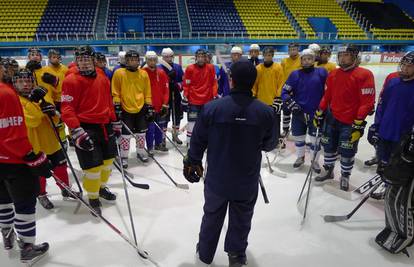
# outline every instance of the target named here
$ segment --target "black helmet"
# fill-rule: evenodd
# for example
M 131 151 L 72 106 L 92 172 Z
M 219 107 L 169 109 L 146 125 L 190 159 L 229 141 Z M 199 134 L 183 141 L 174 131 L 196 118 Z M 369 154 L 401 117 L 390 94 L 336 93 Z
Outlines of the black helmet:
M 34 83 L 34 76 L 32 72 L 28 69 L 24 68 L 26 69 L 22 69 L 14 73 L 14 75 L 12 78 L 12 80 L 13 86 L 20 95 L 27 97 L 30 95 L 32 88 L 21 88 L 17 81 L 20 79 L 27 79 Z
M 263 55 L 269 53 L 274 55 L 275 51 L 273 47 L 269 46 L 268 46 L 264 48 L 263 51 Z
M 289 48 L 299 48 L 299 44 L 294 42 L 293 42 L 289 44 L 288 47 Z
M 331 54 L 331 50 L 329 46 L 323 46 L 320 51 L 320 53 L 324 53 Z
M 196 50 L 195 55 L 195 56 L 202 55 L 207 56 L 207 51 L 205 49 L 201 48 L 200 48 Z
M 360 52 L 358 47 L 356 45 L 352 44 L 347 44 L 340 46 L 338 49 L 338 54 L 342 52 L 347 52 L 351 53 L 354 57 L 358 57 L 359 53 Z
M 128 50 L 125 55 L 125 59 L 127 59 L 133 57 L 138 57 L 138 59 L 140 55 L 139 54 L 136 50 Z
M 91 46 L 87 45 L 88 46 L 81 46 L 76 49 L 75 50 L 75 55 L 76 57 L 81 56 L 88 56 L 95 57 L 95 52 L 93 48 Z
M 414 65 L 412 64 L 414 64 L 414 51 L 409 51 L 411 52 L 407 52 L 402 58 L 400 62 L 400 64 Z
M 106 60 L 106 56 L 102 53 L 100 52 L 96 52 L 95 55 L 96 59 L 101 61 L 105 61 Z
M 28 48 L 28 54 L 34 53 L 38 53 L 41 54 L 41 50 L 37 47 L 32 47 Z
M 50 49 L 48 52 L 48 56 L 49 58 L 54 55 L 58 56 L 59 58 L 60 56 L 60 52 L 54 49 Z

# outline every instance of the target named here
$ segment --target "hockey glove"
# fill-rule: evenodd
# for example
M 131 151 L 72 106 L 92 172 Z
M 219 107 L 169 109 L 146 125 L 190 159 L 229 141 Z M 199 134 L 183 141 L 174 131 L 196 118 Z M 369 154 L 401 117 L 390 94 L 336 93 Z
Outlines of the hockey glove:
M 285 104 L 288 110 L 289 110 L 295 115 L 299 115 L 302 111 L 302 109 L 300 105 L 295 101 L 291 98 L 289 98 L 289 99 L 285 101 Z
M 322 126 L 325 116 L 324 112 L 321 110 L 317 110 L 315 113 L 313 121 L 313 123 L 316 128 L 320 128 Z
M 116 122 L 111 122 L 112 129 L 116 138 L 119 138 L 121 136 L 122 130 L 122 125 L 121 121 L 114 121 Z
M 88 133 L 81 127 L 79 127 L 75 129 L 71 129 L 70 133 L 73 141 L 76 147 L 82 150 L 87 151 L 91 151 L 94 149 L 94 145 L 93 140 L 89 137 Z
M 114 103 L 114 109 L 117 120 L 121 120 L 122 118 L 122 108 L 120 103 Z
M 375 147 L 378 144 L 379 140 L 379 136 L 378 129 L 377 125 L 373 124 L 369 127 L 368 132 L 367 139 L 370 144 Z
M 41 111 L 48 116 L 52 117 L 56 115 L 56 109 L 54 105 L 49 103 L 45 101 L 42 101 L 40 105 Z
M 187 181 L 191 183 L 198 183 L 203 175 L 203 167 L 201 162 L 195 163 L 197 164 L 192 163 L 188 156 L 188 155 L 184 157 L 183 162 L 184 167 L 183 168 L 183 174 Z
M 48 91 L 46 88 L 39 86 L 37 86 L 30 92 L 29 97 L 28 97 L 30 101 L 37 103 L 45 97 Z
M 350 143 L 354 143 L 358 141 L 363 135 L 365 127 L 367 123 L 366 121 L 362 120 L 354 120 L 354 122 L 352 125 L 352 130 L 350 138 Z
M 186 97 L 184 95 L 181 101 L 181 105 L 183 112 L 188 112 L 188 101 Z
M 160 117 L 163 118 L 164 118 L 168 115 L 168 111 L 169 107 L 168 105 L 162 105 L 160 113 Z
M 31 173 L 35 176 L 39 177 L 40 176 L 45 177 L 47 178 L 52 176 L 51 170 L 52 166 L 49 160 L 46 155 L 42 152 L 36 154 L 32 151 L 31 151 L 26 155 L 25 155 L 23 159 L 25 162 L 30 168 Z
M 402 159 L 407 162 L 410 163 L 414 162 L 414 131 L 413 131 L 410 136 L 410 137 L 405 145 L 404 144 L 403 150 L 401 156 Z
M 41 62 L 36 61 L 32 60 L 30 61 L 28 61 L 26 65 L 26 68 L 30 70 L 32 72 L 36 70 L 41 68 L 42 66 L 41 67 Z
M 279 97 L 275 97 L 272 104 L 272 108 L 273 108 L 275 113 L 278 114 L 282 113 L 281 112 L 283 102 L 281 98 Z
M 148 104 L 146 104 L 144 105 L 145 111 L 145 120 L 148 122 L 153 122 L 155 117 L 155 112 L 153 106 Z
M 54 87 L 56 87 L 58 85 L 59 81 L 59 79 L 55 76 L 51 74 L 46 72 L 46 74 L 45 72 L 41 78 L 43 82 L 53 86 Z

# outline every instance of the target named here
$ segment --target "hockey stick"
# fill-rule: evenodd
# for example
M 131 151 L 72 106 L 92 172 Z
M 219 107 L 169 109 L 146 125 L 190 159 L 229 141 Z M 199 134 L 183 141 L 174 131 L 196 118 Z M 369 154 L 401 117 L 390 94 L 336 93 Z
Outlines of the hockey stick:
M 164 135 L 166 138 L 174 147 L 181 155 L 184 159 L 185 155 L 183 153 L 173 141 L 168 137 L 166 133 Z M 163 130 L 159 125 L 158 123 L 154 121 L 155 122 L 153 122 L 156 127 L 162 132 L 163 132 Z
M 308 190 L 306 196 L 305 207 L 303 216 L 301 224 L 303 225 L 305 222 L 306 217 L 307 213 L 308 203 L 309 205 L 310 194 L 312 181 L 313 171 L 313 166 L 316 159 L 317 153 L 319 152 L 318 149 L 319 132 L 319 128 L 318 126 L 316 133 L 314 148 L 314 152 L 313 157 L 311 162 L 311 166 L 309 168 L 308 174 L 303 187 L 302 188 L 301 194 L 300 194 L 298 202 L 298 204 L 300 200 L 303 193 L 303 191 L 307 181 L 308 181 Z
M 136 245 L 138 244 L 137 241 L 135 226 L 131 209 L 129 196 L 126 182 L 125 180 L 127 179 L 125 174 L 123 166 L 121 164 L 120 169 L 123 183 L 124 191 L 126 199 L 128 211 L 130 219 L 130 222 L 134 240 Z M 118 158 L 121 158 L 118 140 L 116 138 L 116 142 L 117 154 Z
M 115 226 L 106 219 L 102 214 L 98 214 L 83 198 L 77 195 L 65 184 L 57 177 L 53 174 L 52 174 L 56 181 L 64 188 L 76 199 L 82 204 L 95 216 L 99 218 L 108 226 L 122 238 L 136 250 L 140 256 L 144 259 L 146 259 L 153 263 L 155 266 L 159 266 L 148 254 L 147 252 L 141 249 L 131 240 L 124 234 Z
M 60 138 L 60 136 L 58 132 L 55 124 L 51 115 L 49 114 L 47 114 L 48 119 L 53 130 L 56 138 L 58 141 L 61 147 L 61 149 L 65 157 L 69 167 L 71 171 L 75 181 L 79 189 L 80 196 L 82 197 L 83 195 L 83 191 L 79 181 L 79 179 L 71 162 L 66 150 L 65 150 L 63 142 Z M 79 210 L 80 208 L 80 202 L 75 209 L 74 212 L 75 215 Z M 46 102 L 42 97 L 42 101 L 46 103 Z
M 119 163 L 115 160 L 113 163 L 114 165 L 122 175 L 122 170 L 123 170 L 126 180 L 134 187 L 146 190 L 150 189 L 150 186 L 147 184 L 136 183 L 131 180 L 132 174 L 123 169 Z
M 259 178 L 259 182 L 261 190 L 265 204 L 269 204 L 269 201 L 265 187 L 262 179 L 260 175 Z
M 353 190 L 349 192 L 343 191 L 338 189 L 331 184 L 326 184 L 323 186 L 323 190 L 336 196 L 347 200 L 355 200 L 359 198 L 366 192 L 374 186 L 380 181 L 381 181 L 381 177 L 379 175 L 375 175 L 366 182 L 361 185 Z
M 272 169 L 268 155 L 268 154 L 269 153 L 265 152 L 266 159 L 268 164 L 269 172 L 272 173 L 275 171 Z
M 178 188 L 187 190 L 188 188 L 189 190 L 189 185 L 187 184 L 180 184 L 175 181 L 174 180 L 167 172 L 162 166 L 155 158 L 152 154 L 148 152 L 148 150 L 144 147 L 145 150 L 150 158 L 154 159 L 153 160 L 160 168 L 173 184 Z M 122 124 L 129 133 L 137 140 L 138 140 L 138 138 L 131 130 L 122 120 L 121 122 Z
M 325 222 L 335 222 L 344 221 L 350 219 L 357 210 L 370 198 L 371 193 L 372 193 L 382 184 L 382 180 L 381 182 L 379 182 L 370 190 L 368 194 L 366 194 L 362 200 L 358 204 L 349 214 L 340 216 L 342 215 L 337 216 L 333 215 L 326 215 L 323 217 Z

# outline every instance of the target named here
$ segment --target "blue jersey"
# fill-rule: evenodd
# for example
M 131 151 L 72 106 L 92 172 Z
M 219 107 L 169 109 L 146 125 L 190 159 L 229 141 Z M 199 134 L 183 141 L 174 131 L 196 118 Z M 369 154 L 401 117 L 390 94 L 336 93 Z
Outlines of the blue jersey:
M 230 91 L 230 78 L 228 77 L 230 73 L 230 68 L 232 64 L 232 62 L 227 62 L 220 68 L 220 72 L 219 76 L 220 78 L 218 81 L 218 95 L 223 96 L 229 95 Z
M 318 107 L 324 93 L 326 78 L 327 80 L 328 72 L 323 68 L 315 68 L 309 72 L 302 70 L 303 69 L 294 71 L 289 75 L 288 79 L 285 83 L 282 90 L 282 99 L 284 102 L 292 98 L 296 103 L 300 105 L 304 112 L 308 114 L 313 115 Z
M 410 131 L 414 123 L 414 80 L 408 81 L 404 81 L 400 78 L 396 77 L 387 82 L 382 93 L 382 96 L 378 105 L 375 117 L 375 123 L 379 132 L 380 138 L 388 141 L 399 142 L 401 137 Z
M 111 80 L 113 75 L 113 72 L 109 69 L 106 67 L 102 70 L 104 70 L 105 74 L 108 78 L 111 82 Z

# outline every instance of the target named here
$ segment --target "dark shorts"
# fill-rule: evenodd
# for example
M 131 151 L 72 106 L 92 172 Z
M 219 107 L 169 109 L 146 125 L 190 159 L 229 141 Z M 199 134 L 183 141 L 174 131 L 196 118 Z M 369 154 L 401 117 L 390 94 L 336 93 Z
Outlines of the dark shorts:
M 143 107 L 140 112 L 136 113 L 129 113 L 125 111 L 122 111 L 122 120 L 128 127 L 133 133 L 144 133 L 147 131 L 148 125 L 147 121 L 145 119 L 145 111 Z M 130 135 L 130 133 L 123 126 L 122 133 L 122 134 L 126 135 Z
M 0 204 L 17 203 L 32 201 L 36 202 L 36 198 L 39 193 L 40 189 L 39 178 L 35 176 L 31 173 L 30 169 L 27 165 L 23 164 L 8 164 L 0 163 Z
M 92 151 L 88 151 L 82 150 L 76 147 L 75 148 L 79 163 L 82 169 L 84 170 L 103 165 L 103 161 L 109 159 L 114 158 L 117 152 L 116 147 L 115 136 L 112 130 L 111 124 L 104 125 L 94 124 L 81 124 L 81 126 L 88 134 L 94 143 L 94 148 Z

